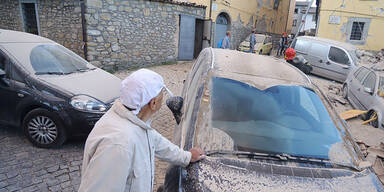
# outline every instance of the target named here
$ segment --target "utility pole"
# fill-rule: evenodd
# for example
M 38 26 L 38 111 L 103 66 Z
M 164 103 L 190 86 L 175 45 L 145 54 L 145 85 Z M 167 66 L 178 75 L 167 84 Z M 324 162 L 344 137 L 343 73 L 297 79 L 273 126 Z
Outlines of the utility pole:
M 302 16 L 302 19 L 298 28 L 298 30 L 295 35 L 294 38 L 295 39 L 297 37 L 299 32 L 300 32 L 304 22 L 305 22 L 307 15 L 311 6 L 315 0 L 311 0 L 310 5 L 309 3 L 305 14 L 303 18 Z

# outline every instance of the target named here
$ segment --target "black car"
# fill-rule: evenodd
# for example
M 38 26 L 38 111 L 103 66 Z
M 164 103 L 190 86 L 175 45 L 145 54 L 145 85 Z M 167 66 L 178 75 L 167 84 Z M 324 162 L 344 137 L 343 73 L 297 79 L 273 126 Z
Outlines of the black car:
M 184 85 L 182 99 L 171 99 L 166 102 L 176 116 L 179 123 L 175 130 L 174 143 L 187 150 L 199 145 L 205 151 L 208 158 L 184 168 L 176 166 L 170 166 L 166 174 L 164 191 L 247 191 L 384 191 L 382 184 L 364 159 L 348 131 L 348 126 L 338 115 L 322 92 L 302 73 L 294 67 L 274 58 L 228 50 L 207 48 L 203 50 L 190 71 Z
M 88 134 L 97 120 L 103 115 L 119 95 L 120 79 L 92 65 L 68 49 L 48 39 L 27 33 L 5 30 L 0 30 L 0 123 L 15 127 L 22 127 L 23 131 L 29 140 L 38 147 L 56 147 L 62 145 L 68 137 Z

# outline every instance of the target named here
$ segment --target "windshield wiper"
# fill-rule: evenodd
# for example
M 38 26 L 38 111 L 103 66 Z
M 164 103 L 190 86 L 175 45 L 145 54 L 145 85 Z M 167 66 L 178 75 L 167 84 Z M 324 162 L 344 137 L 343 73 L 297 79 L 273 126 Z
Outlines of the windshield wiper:
M 307 163 L 316 163 L 334 165 L 340 167 L 349 169 L 360 172 L 362 170 L 354 166 L 337 163 L 333 162 L 328 159 L 320 158 L 307 157 L 301 156 L 297 156 L 286 154 L 273 154 L 256 152 L 238 151 L 216 150 L 206 151 L 206 156 L 225 155 L 231 155 L 236 156 L 240 158 L 259 159 L 274 160 L 289 161 L 293 161 Z
M 64 75 L 72 73 L 70 72 L 66 73 L 62 72 L 37 72 L 34 74 L 39 75 L 47 74 L 52 75 Z
M 94 70 L 97 68 L 87 68 L 85 69 L 76 69 L 76 71 L 80 72 L 84 72 Z

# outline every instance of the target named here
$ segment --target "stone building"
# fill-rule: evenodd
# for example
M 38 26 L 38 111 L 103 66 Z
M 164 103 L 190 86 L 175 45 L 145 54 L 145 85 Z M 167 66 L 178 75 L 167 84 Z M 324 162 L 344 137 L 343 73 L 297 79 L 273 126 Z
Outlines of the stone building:
M 125 68 L 139 67 L 175 61 L 179 59 L 193 59 L 202 50 L 203 28 L 203 20 L 205 16 L 205 6 L 192 3 L 178 2 L 167 0 L 52 0 L 0 0 L 0 28 L 28 32 L 43 36 L 53 40 L 61 44 L 82 56 L 95 65 L 108 70 L 113 70 Z

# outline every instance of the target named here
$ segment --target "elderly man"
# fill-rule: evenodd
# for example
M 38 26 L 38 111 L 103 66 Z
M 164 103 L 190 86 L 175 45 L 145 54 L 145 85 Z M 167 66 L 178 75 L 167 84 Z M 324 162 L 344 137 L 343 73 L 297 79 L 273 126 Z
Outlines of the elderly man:
M 120 99 L 116 100 L 111 109 L 98 121 L 87 139 L 85 146 L 82 171 L 82 178 L 79 191 L 103 192 L 110 191 L 116 192 L 129 191 L 152 192 L 154 180 L 154 157 L 182 166 L 186 166 L 191 162 L 195 162 L 205 157 L 202 150 L 198 148 L 192 148 L 189 152 L 181 149 L 166 139 L 150 126 L 151 118 L 155 112 L 159 110 L 162 104 L 163 94 L 165 87 L 162 77 L 158 74 L 152 71 L 145 69 L 140 69 L 129 76 L 122 82 Z

